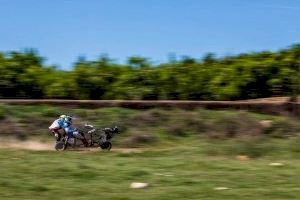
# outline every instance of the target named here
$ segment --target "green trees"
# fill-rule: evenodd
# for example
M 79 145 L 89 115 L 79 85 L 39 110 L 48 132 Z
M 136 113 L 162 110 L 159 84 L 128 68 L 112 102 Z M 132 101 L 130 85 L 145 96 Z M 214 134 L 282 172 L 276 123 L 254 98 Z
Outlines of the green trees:
M 63 71 L 51 66 L 45 66 L 41 57 L 34 50 L 28 50 L 21 52 L 0 53 L 0 98 L 54 98 L 77 99 L 126 99 L 159 100 L 163 99 L 186 100 L 231 100 L 299 94 L 300 86 L 300 44 L 275 52 L 264 52 L 243 54 L 221 58 L 217 58 L 212 54 L 208 54 L 201 60 L 185 57 L 180 60 L 174 60 L 156 65 L 151 64 L 148 59 L 135 56 L 129 58 L 127 64 L 117 64 L 113 62 L 105 55 L 94 61 L 87 61 L 81 58 L 76 62 L 70 71 Z
M 44 69 L 42 65 L 42 58 L 38 56 L 33 50 L 26 50 L 24 53 L 12 52 L 6 55 L 1 53 L 0 58 L 0 92 L 0 97 L 20 97 L 39 98 L 43 97 L 43 92 L 40 84 L 39 83 L 39 78 L 40 80 L 39 73 Z

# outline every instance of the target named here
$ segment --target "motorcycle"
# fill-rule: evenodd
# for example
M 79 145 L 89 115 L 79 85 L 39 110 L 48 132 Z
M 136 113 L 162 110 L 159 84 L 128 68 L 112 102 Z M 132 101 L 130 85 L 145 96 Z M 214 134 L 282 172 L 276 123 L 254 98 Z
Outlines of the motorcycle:
M 67 149 L 68 148 L 74 148 L 83 146 L 84 147 L 95 147 L 96 145 L 103 150 L 110 150 L 112 147 L 111 139 L 116 135 L 114 134 L 120 134 L 119 128 L 116 126 L 112 128 L 103 128 L 99 129 L 94 127 L 93 125 L 88 125 L 88 124 L 84 126 L 84 129 L 79 129 L 75 131 L 78 131 L 84 138 L 88 138 L 87 141 L 87 145 L 83 145 L 82 141 L 78 143 L 78 139 L 79 141 L 80 139 L 74 137 L 70 137 L 67 135 L 63 136 L 60 140 L 56 142 L 55 147 L 56 151 L 63 151 Z

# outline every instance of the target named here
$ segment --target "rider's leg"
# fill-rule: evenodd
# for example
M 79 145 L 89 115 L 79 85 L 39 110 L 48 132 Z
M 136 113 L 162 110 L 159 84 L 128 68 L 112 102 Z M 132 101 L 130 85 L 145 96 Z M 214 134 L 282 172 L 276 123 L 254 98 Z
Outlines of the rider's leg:
M 56 141 L 60 141 L 61 137 L 61 135 L 59 131 L 59 128 L 52 128 L 54 129 L 50 129 L 51 133 L 53 134 L 56 139 Z
M 67 133 L 69 137 L 74 137 L 79 139 L 83 142 L 84 146 L 88 146 L 88 143 L 84 136 L 82 136 L 79 132 L 74 130 L 74 129 L 70 127 L 66 127 L 65 129 L 64 127 L 65 132 Z
M 74 131 L 75 130 L 70 127 L 65 127 L 64 130 L 65 132 L 68 136 L 69 137 L 71 138 L 74 137 L 73 133 Z

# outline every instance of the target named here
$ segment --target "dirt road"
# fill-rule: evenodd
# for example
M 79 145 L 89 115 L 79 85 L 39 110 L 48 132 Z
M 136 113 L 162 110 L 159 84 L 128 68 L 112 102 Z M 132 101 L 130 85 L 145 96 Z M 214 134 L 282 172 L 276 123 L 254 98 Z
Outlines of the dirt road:
M 38 141 L 22 141 L 14 139 L 1 139 L 0 137 L 0 148 L 13 149 L 23 150 L 40 151 L 55 151 L 53 143 L 45 143 Z M 114 152 L 129 153 L 139 153 L 144 151 L 145 150 L 134 148 L 114 148 L 110 150 Z M 86 152 L 95 151 L 101 151 L 99 148 L 95 147 L 91 148 L 83 148 L 69 149 L 72 151 L 78 151 L 82 152 L 82 151 Z

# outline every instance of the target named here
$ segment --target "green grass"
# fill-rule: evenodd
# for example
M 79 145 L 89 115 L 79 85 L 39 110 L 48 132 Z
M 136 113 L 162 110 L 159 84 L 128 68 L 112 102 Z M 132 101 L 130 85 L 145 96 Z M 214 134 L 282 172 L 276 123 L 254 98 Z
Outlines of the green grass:
M 270 142 L 276 147 L 284 146 L 274 154 L 269 154 L 259 158 L 242 161 L 236 159 L 233 153 L 209 155 L 206 150 L 209 146 L 221 152 L 224 146 L 205 141 L 199 142 L 191 142 L 189 146 L 183 142 L 174 147 L 148 150 L 140 153 L 105 152 L 83 152 L 79 151 L 61 152 L 40 152 L 28 151 L 0 150 L 0 199 L 7 199 L 121 199 L 151 199 L 155 200 L 166 199 L 251 199 L 281 199 L 299 199 L 300 195 L 300 167 L 299 152 L 292 153 L 287 151 L 288 143 L 282 142 L 282 139 Z M 144 182 L 149 183 L 149 187 L 144 189 L 130 189 L 129 185 L 133 182 Z M 268 166 L 272 162 L 282 162 L 285 166 Z M 216 187 L 227 187 L 227 190 L 215 190 Z M 226 145 L 235 144 L 230 140 Z
M 139 147 L 142 152 L 138 153 L 123 153 L 119 151 L 106 152 L 102 151 L 91 152 L 81 151 L 60 152 L 8 150 L 0 149 L 0 199 L 115 199 L 119 200 L 152 199 L 254 199 L 300 199 L 300 144 L 300 123 L 299 119 L 259 114 L 243 111 L 216 111 L 200 109 L 193 110 L 167 109 L 134 110 L 122 108 L 111 108 L 91 109 L 60 107 L 42 105 L 36 106 L 22 106 L 0 105 L 0 126 L 4 127 L 0 133 L 1 137 L 12 136 L 22 139 L 54 140 L 49 136 L 48 127 L 52 121 L 61 114 L 71 114 L 75 116 L 74 125 L 79 126 L 87 122 L 100 127 L 115 125 L 120 126 L 122 133 L 113 139 L 113 148 L 120 147 Z M 132 182 L 146 182 L 150 184 L 148 188 L 137 190 L 128 188 Z M 272 126 L 267 128 L 260 126 L 260 120 L 272 120 Z M 237 155 L 245 155 L 250 158 L 246 161 L 237 160 Z M 282 162 L 285 166 L 268 166 L 273 162 Z M 216 187 L 227 187 L 227 190 L 215 190 Z M 148 140 L 140 139 L 142 136 L 152 136 Z

